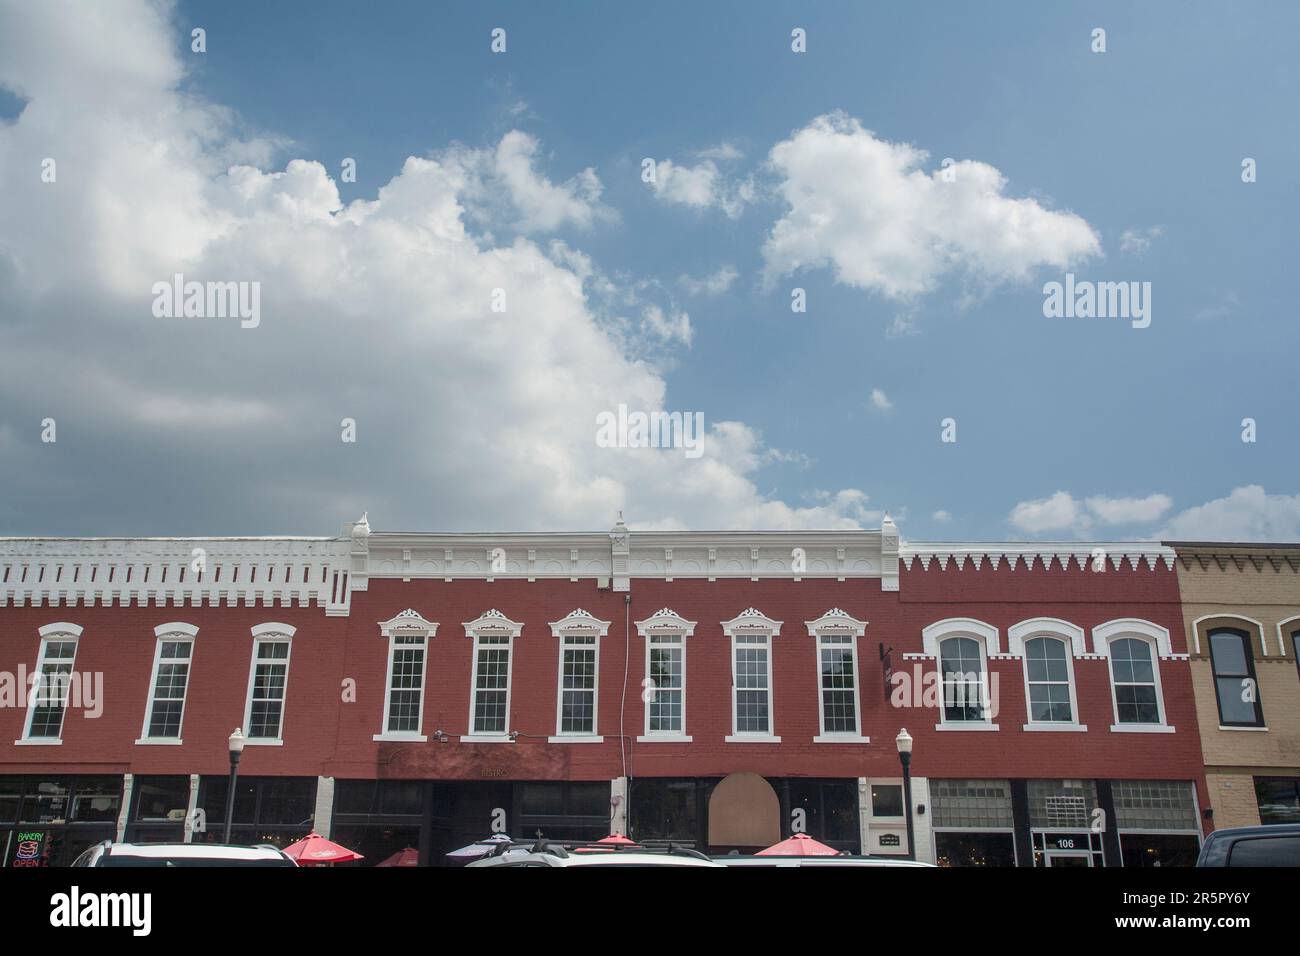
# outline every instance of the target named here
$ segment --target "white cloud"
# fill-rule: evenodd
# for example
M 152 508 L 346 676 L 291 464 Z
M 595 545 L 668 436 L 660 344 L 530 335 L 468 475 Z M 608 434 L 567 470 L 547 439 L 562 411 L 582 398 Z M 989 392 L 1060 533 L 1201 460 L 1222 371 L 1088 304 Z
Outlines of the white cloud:
M 1142 255 L 1149 249 L 1153 241 L 1163 235 L 1163 229 L 1160 225 L 1147 228 L 1126 228 L 1121 235 L 1120 242 L 1121 252 L 1137 255 Z
M 1300 542 L 1300 495 L 1269 495 L 1261 485 L 1249 485 L 1233 489 L 1227 496 L 1185 510 L 1173 516 L 1159 534 L 1161 539 L 1191 541 L 1195 540 Z
M 699 279 L 688 276 L 680 276 L 679 283 L 690 296 L 710 296 L 723 294 L 729 290 L 740 274 L 731 266 L 723 266 L 711 274 Z
M 1066 492 L 1059 491 L 1047 498 L 1020 502 L 1014 507 L 1009 517 L 1010 522 L 1019 530 L 1029 534 L 1066 530 L 1080 532 L 1090 527 L 1091 522 L 1082 505 Z
M 994 167 L 970 159 L 954 164 L 955 182 L 943 182 L 940 170 L 924 171 L 929 154 L 908 144 L 883 141 L 850 117 L 838 113 L 821 116 L 770 150 L 769 163 L 783 179 L 777 190 L 789 209 L 774 225 L 762 249 L 768 282 L 803 269 L 831 267 L 840 282 L 905 301 L 930 291 L 950 273 L 982 286 L 1025 280 L 1039 267 L 1066 268 L 1100 252 L 1099 237 L 1086 221 L 1074 213 L 1049 210 L 1035 200 L 1006 196 L 1007 179 Z
M 755 196 L 756 190 L 753 179 L 733 180 L 722 173 L 714 159 L 706 158 L 695 165 L 680 164 L 667 158 L 656 161 L 655 180 L 650 184 L 655 196 L 662 201 L 674 204 L 684 205 L 701 210 L 717 207 L 729 218 L 737 218 Z
M 460 146 L 443 151 L 437 158 L 463 176 L 460 193 L 472 214 L 487 221 L 505 221 L 520 232 L 551 232 L 569 225 L 585 230 L 598 222 L 616 219 L 612 211 L 599 202 L 603 186 L 593 168 L 586 168 L 564 183 L 553 183 L 534 168 L 540 143 L 532 136 L 517 129 L 505 134 L 493 150 L 475 150 Z
M 878 388 L 872 388 L 870 396 L 870 401 L 873 408 L 882 411 L 888 411 L 892 409 L 892 403 L 889 399 L 884 391 Z
M 675 341 L 687 346 L 692 343 L 693 331 L 689 316 L 685 311 L 673 310 L 667 313 L 658 305 L 649 305 L 643 312 L 643 319 L 646 326 L 656 338 L 665 342 Z
M 375 195 L 343 205 L 326 166 L 304 157 L 270 167 L 276 137 L 242 137 L 234 116 L 185 92 L 177 35 L 158 4 L 0 4 L 0 80 L 30 98 L 20 118 L 0 125 L 0 181 L 34 185 L 9 189 L 0 210 L 0 316 L 7 344 L 0 356 L 0 403 L 11 421 L 59 420 L 57 459 L 26 434 L 4 441 L 9 474 L 0 503 L 0 524 L 14 530 L 73 533 L 329 532 L 367 507 L 384 528 L 604 528 L 621 507 L 635 527 L 851 527 L 879 519 L 863 492 L 850 487 L 791 505 L 759 490 L 756 478 L 772 454 L 756 431 L 743 423 L 709 421 L 703 457 L 691 461 L 677 451 L 597 448 L 594 416 L 615 407 L 676 410 L 663 376 L 624 349 L 590 291 L 614 292 L 585 253 L 566 244 L 494 239 L 489 230 L 504 220 L 526 232 L 597 222 L 598 181 L 589 170 L 558 186 L 537 172 L 538 143 L 526 134 L 508 134 L 491 150 L 451 147 L 410 159 Z M 233 320 L 153 318 L 151 285 L 178 272 L 191 279 L 261 282 L 261 325 L 247 330 Z M 40 157 L 60 157 L 58 184 L 38 184 Z M 658 320 L 680 341 L 690 319 L 669 309 Z M 339 441 L 344 417 L 357 420 L 357 443 Z M 507 311 L 490 311 L 495 288 L 508 290 Z
M 1067 532 L 1078 535 L 1088 534 L 1096 525 L 1144 525 L 1158 520 L 1172 507 L 1172 499 L 1162 493 L 1139 498 L 1092 496 L 1080 501 L 1066 491 L 1058 491 L 1047 498 L 1020 502 L 1012 510 L 1008 520 L 1020 531 L 1030 534 L 1049 532 Z
M 951 513 L 948 510 L 940 509 L 933 512 L 932 516 L 932 520 L 939 523 L 947 523 L 951 521 L 952 517 Z
M 1143 498 L 1113 498 L 1101 496 L 1093 496 L 1086 499 L 1085 503 L 1091 514 L 1095 516 L 1099 522 L 1109 525 L 1144 524 L 1159 520 L 1172 506 L 1172 498 L 1163 494 L 1153 494 Z

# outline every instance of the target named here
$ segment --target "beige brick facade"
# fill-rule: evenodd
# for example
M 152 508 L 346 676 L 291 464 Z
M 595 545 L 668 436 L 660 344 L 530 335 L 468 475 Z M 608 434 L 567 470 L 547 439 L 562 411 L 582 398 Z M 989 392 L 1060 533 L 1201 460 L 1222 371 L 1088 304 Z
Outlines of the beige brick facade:
M 1300 777 L 1300 671 L 1297 666 L 1294 634 L 1300 634 L 1300 547 L 1211 544 L 1173 545 L 1178 555 L 1178 577 L 1196 706 L 1215 828 L 1260 824 L 1254 781 L 1255 776 Z M 1260 706 L 1265 728 L 1225 728 L 1221 722 L 1208 635 L 1217 628 L 1230 628 L 1249 634 Z

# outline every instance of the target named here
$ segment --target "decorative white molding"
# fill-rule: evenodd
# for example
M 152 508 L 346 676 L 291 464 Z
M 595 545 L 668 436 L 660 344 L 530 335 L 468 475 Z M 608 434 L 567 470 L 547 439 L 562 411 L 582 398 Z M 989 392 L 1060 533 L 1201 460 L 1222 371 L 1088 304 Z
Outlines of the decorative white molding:
M 251 633 L 254 638 L 292 638 L 296 633 L 296 626 L 274 622 L 268 622 L 251 627 Z
M 748 634 L 761 633 L 773 636 L 778 635 L 783 622 L 776 621 L 751 606 L 731 620 L 721 622 L 724 635 L 730 637 L 739 634 Z
M 988 558 L 992 570 L 998 570 L 1004 558 L 1013 572 L 1020 564 L 1025 570 L 1048 569 L 1055 563 L 1059 568 L 1074 571 L 1092 571 L 1094 557 L 1100 552 L 1106 557 L 1108 569 L 1120 570 L 1126 558 L 1132 570 L 1137 570 L 1141 562 L 1150 570 L 1156 570 L 1161 562 L 1166 570 L 1174 569 L 1175 549 L 1150 542 L 1073 542 L 1009 543 L 1002 544 L 971 542 L 945 543 L 902 542 L 898 558 L 909 571 L 913 569 L 913 560 L 919 561 L 920 570 L 929 571 L 932 560 L 936 560 L 940 569 L 947 571 L 950 559 L 955 561 L 957 570 L 963 570 L 968 557 L 975 570 L 981 570 L 983 559 Z
M 821 633 L 832 634 L 849 634 L 856 637 L 864 636 L 868 622 L 858 620 L 836 606 L 815 620 L 805 622 L 809 636 L 816 636 Z
M 381 636 L 388 639 L 396 634 L 435 636 L 438 628 L 438 623 L 429 621 L 421 614 L 413 609 L 408 608 L 387 621 L 378 622 Z
M 1133 618 L 1112 620 L 1096 626 L 1092 630 L 1094 653 L 1109 660 L 1110 655 L 1109 646 L 1110 641 L 1129 636 L 1143 637 L 1154 641 L 1160 659 L 1170 659 L 1173 655 L 1169 633 L 1167 629 L 1146 620 Z
M 469 637 L 508 636 L 512 638 L 519 638 L 524 623 L 512 621 L 499 610 L 493 609 L 486 612 L 473 621 L 464 623 L 465 635 Z
M 635 622 L 639 636 L 646 637 L 655 634 L 673 634 L 687 637 L 692 636 L 697 622 L 687 620 L 668 608 L 663 608 L 653 614 L 647 619 Z
M 1024 657 L 1024 642 L 1036 636 L 1050 636 L 1065 640 L 1071 648 L 1072 656 L 1079 658 L 1086 653 L 1085 629 L 1066 621 L 1047 617 L 1042 617 L 1025 620 L 1007 628 L 1009 656 Z
M 155 636 L 159 638 L 172 636 L 193 638 L 197 636 L 199 630 L 197 626 L 182 622 L 174 622 L 160 625 L 154 628 Z
M 579 608 L 571 612 L 565 617 L 558 621 L 550 623 L 552 635 L 557 638 L 565 635 L 605 637 L 612 622 L 599 620 L 586 610 Z
M 1234 612 L 1223 612 L 1203 615 L 1195 619 L 1191 624 L 1191 639 L 1189 644 L 1198 656 L 1202 653 L 1200 637 L 1200 625 L 1208 620 L 1215 619 L 1235 620 L 1246 626 L 1239 629 L 1248 631 L 1253 627 L 1263 649 L 1264 656 L 1268 656 L 1266 630 L 1260 621 Z M 1282 653 L 1282 645 L 1279 639 L 1279 653 Z
M 942 640 L 952 637 L 966 636 L 983 640 L 986 656 L 992 656 L 1002 653 L 998 629 L 984 622 L 969 618 L 949 618 L 930 624 L 922 630 L 923 647 L 925 654 L 937 660 L 939 656 L 939 646 Z
M 79 638 L 83 632 L 83 628 L 79 625 L 67 622 L 61 622 L 44 625 L 38 628 L 38 633 L 41 638 L 66 637 Z

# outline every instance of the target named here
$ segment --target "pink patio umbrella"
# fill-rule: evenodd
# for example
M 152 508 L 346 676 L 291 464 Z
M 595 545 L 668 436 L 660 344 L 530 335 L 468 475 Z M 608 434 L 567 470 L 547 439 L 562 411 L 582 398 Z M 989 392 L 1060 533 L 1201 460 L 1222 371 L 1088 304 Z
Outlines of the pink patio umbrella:
M 378 867 L 415 867 L 419 865 L 419 852 L 416 848 L 407 847 L 379 863 L 375 865 Z
M 622 834 L 612 834 L 597 841 L 589 846 L 576 848 L 574 852 L 601 852 L 607 850 L 615 850 L 626 847 L 635 847 L 640 845 Z
M 802 833 L 796 833 L 791 837 L 757 853 L 761 856 L 831 856 L 838 855 L 838 851 Z
M 328 865 L 362 859 L 362 855 L 332 842 L 313 831 L 306 837 L 285 848 L 283 852 L 298 862 L 300 866 Z

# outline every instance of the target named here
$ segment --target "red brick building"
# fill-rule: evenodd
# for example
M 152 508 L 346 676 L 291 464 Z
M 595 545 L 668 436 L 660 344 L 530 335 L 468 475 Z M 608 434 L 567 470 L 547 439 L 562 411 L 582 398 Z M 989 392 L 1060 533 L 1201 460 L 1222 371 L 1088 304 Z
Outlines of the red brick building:
M 235 799 L 234 840 L 287 842 L 314 828 L 378 860 L 411 844 L 427 863 L 492 831 L 580 840 L 620 829 L 641 840 L 671 840 L 746 853 L 799 829 L 842 848 L 885 854 L 908 852 L 896 735 L 905 727 L 915 740 L 912 766 L 916 856 L 949 864 L 1166 865 L 1190 862 L 1209 814 L 1172 550 L 1148 544 L 920 545 L 902 543 L 888 519 L 880 531 L 631 533 L 621 522 L 608 534 L 372 534 L 364 518 L 336 538 L 192 539 L 13 539 L 0 541 L 0 856 L 7 867 L 32 856 L 61 864 L 98 839 L 219 839 L 226 813 L 229 734 L 239 726 L 247 736 Z

